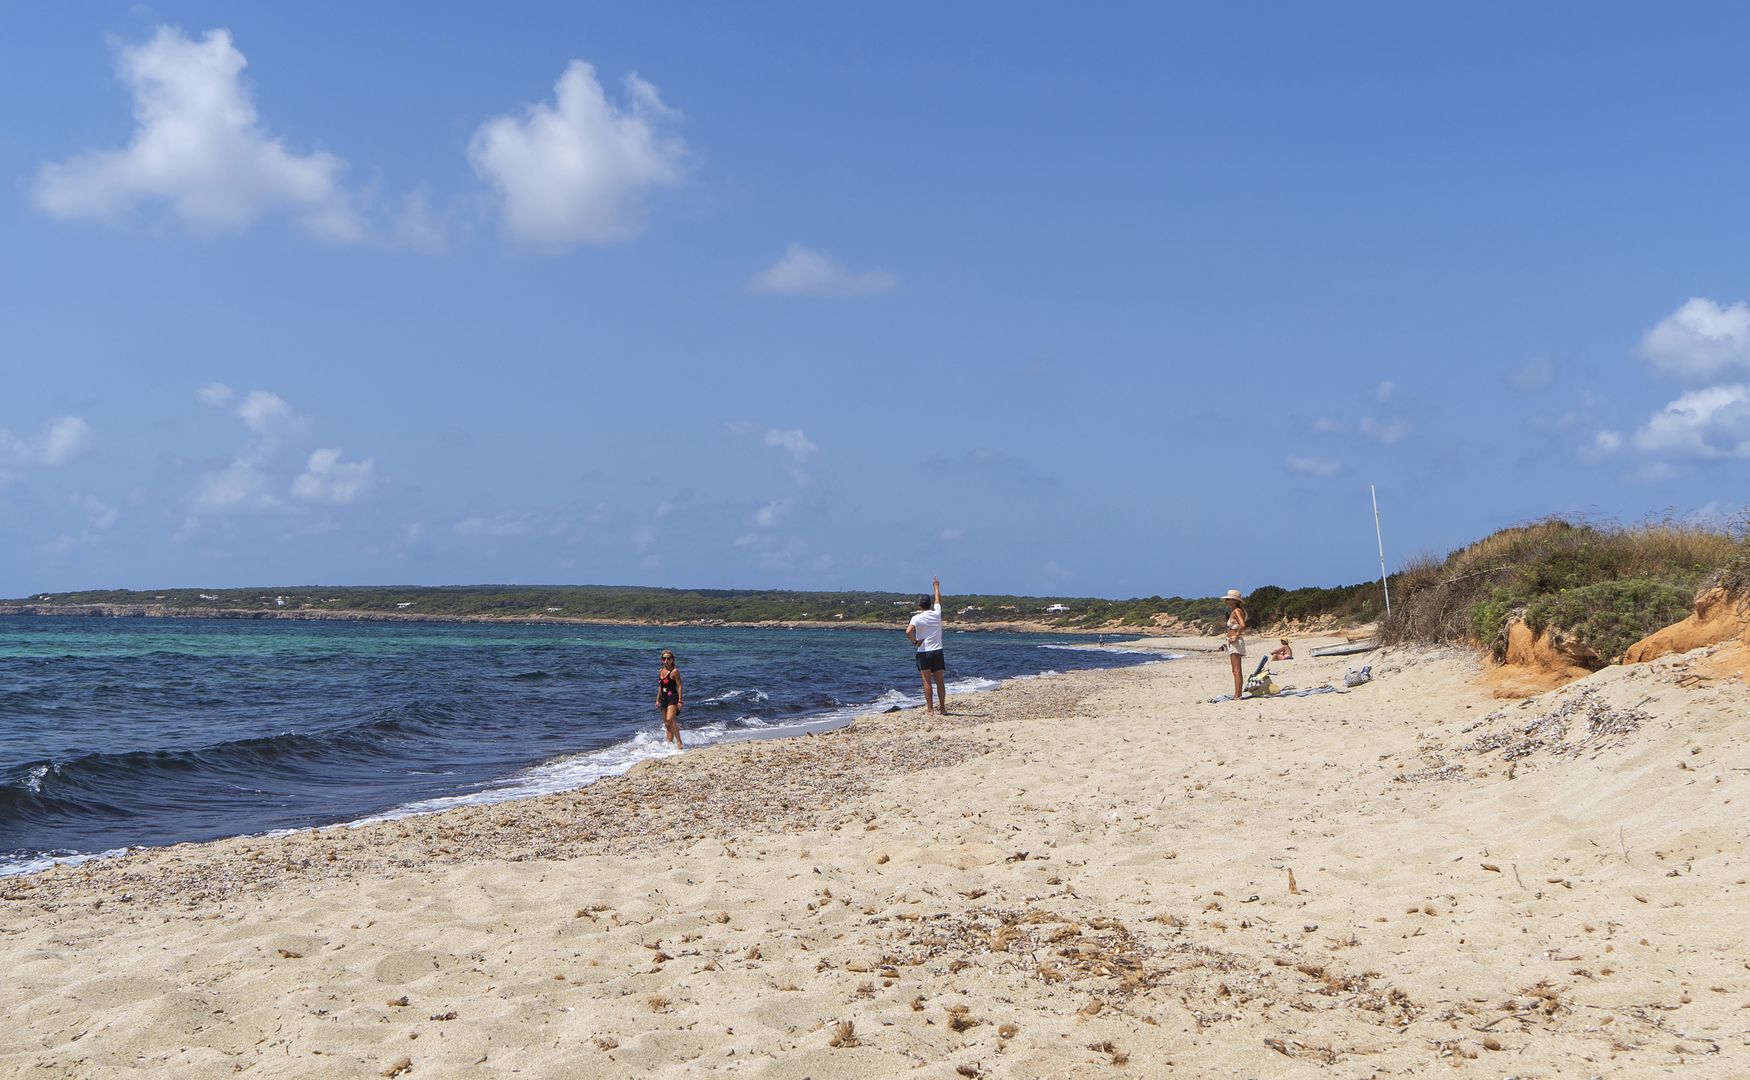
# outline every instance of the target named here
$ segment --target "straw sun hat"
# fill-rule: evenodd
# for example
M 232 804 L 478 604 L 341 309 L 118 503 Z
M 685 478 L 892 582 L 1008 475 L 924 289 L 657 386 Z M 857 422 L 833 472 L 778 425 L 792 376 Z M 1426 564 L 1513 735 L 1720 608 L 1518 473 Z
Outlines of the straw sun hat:
M 1239 590 L 1230 588 L 1224 595 L 1223 600 L 1234 600 L 1243 602 L 1243 597 Z

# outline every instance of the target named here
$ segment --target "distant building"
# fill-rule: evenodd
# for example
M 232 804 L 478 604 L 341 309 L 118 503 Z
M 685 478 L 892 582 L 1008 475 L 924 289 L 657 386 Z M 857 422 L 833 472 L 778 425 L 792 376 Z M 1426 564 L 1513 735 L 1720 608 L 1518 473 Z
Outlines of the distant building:
M 274 600 L 275 605 L 282 607 L 286 604 L 287 600 L 286 596 L 277 596 Z
M 1070 610 L 1066 605 L 1060 604 L 1054 604 L 1045 608 L 1043 612 L 1054 614 L 1066 613 Z
M 395 605 L 397 609 L 406 609 L 412 607 L 415 602 L 399 602 Z
M 215 601 L 219 599 L 218 595 L 208 594 L 198 594 L 200 599 L 204 601 Z

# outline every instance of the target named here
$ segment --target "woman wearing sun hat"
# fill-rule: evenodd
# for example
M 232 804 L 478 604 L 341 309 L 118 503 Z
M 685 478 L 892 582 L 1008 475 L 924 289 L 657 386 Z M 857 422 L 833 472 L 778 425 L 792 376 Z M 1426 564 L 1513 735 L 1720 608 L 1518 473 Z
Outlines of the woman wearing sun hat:
M 1244 633 L 1246 626 L 1246 616 L 1242 594 L 1236 589 L 1229 588 L 1223 598 L 1228 607 L 1225 638 L 1223 649 L 1229 655 L 1234 682 L 1233 699 L 1240 699 L 1243 688 L 1243 659 L 1245 655 Z

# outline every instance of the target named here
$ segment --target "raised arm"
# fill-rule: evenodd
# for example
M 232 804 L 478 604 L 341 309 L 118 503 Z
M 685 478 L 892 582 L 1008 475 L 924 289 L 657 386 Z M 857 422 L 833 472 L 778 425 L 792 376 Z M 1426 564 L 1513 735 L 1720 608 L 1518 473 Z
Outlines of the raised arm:
M 942 603 L 939 578 L 933 576 L 932 582 L 934 605 L 937 609 L 941 609 Z

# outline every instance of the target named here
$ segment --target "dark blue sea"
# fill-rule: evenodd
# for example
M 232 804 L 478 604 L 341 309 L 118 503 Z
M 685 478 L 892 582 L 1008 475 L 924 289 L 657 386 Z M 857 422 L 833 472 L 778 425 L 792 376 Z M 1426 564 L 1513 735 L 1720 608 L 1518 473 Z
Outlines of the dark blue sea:
M 922 703 L 910 646 L 900 630 L 686 628 L 0 616 L 0 875 L 121 849 L 360 821 L 574 789 L 666 753 L 654 704 L 659 649 L 675 650 L 687 693 L 681 722 L 687 746 L 824 729 L 859 715 Z M 1076 647 L 1049 634 L 950 633 L 946 649 L 950 695 L 1044 672 L 1112 668 L 1159 657 Z

